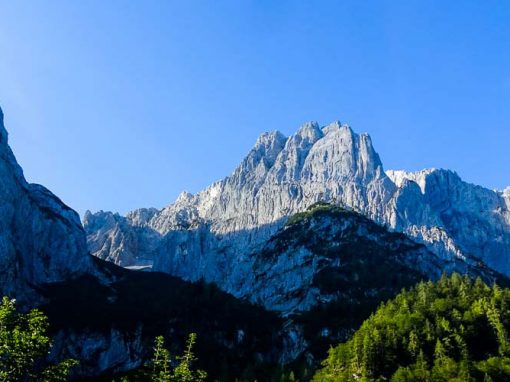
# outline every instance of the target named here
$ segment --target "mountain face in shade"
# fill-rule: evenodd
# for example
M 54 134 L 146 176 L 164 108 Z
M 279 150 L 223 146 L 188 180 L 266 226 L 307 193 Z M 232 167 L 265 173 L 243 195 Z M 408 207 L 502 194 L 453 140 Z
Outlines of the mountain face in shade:
M 88 252 L 85 236 L 78 214 L 67 206 L 43 186 L 28 183 L 9 146 L 7 132 L 3 124 L 3 114 L 0 109 L 0 271 L 2 276 L 0 280 L 0 290 L 9 295 L 15 295 L 21 303 L 38 299 L 37 287 L 44 284 L 61 281 L 88 273 L 96 273 L 91 256 L 85 256 Z
M 425 245 L 417 243 L 404 234 L 391 231 L 354 211 L 324 203 L 316 203 L 303 212 L 291 216 L 284 226 L 258 251 L 252 255 L 251 273 L 244 281 L 245 297 L 250 300 L 283 313 L 309 311 L 318 306 L 324 307 L 333 302 L 348 301 L 357 305 L 366 305 L 363 300 L 369 296 L 376 301 L 383 301 L 404 286 L 413 285 L 417 280 L 439 279 L 442 274 L 455 271 L 492 281 L 507 282 L 505 277 L 479 264 L 472 265 L 460 258 L 445 259 L 430 251 Z
M 446 261 L 461 260 L 471 267 L 481 261 L 503 273 L 510 274 L 510 207 L 508 195 L 463 182 L 456 173 L 445 170 L 427 170 L 416 173 L 385 171 L 368 135 L 354 133 L 349 126 L 336 122 L 324 127 L 314 123 L 306 123 L 293 135 L 287 138 L 278 132 L 266 133 L 260 136 L 253 148 L 231 175 L 196 194 L 182 193 L 175 202 L 162 210 L 146 209 L 136 210 L 124 217 L 109 212 L 87 213 L 83 220 L 90 250 L 95 255 L 123 266 L 151 266 L 155 270 L 169 273 L 188 280 L 206 279 L 235 295 L 245 295 L 244 282 L 253 271 L 254 256 L 285 223 L 292 214 L 301 212 L 316 202 L 322 201 L 347 207 L 395 231 L 405 233 L 415 241 L 425 244 L 430 251 Z
M 249 367 L 253 370 L 292 360 L 304 347 L 297 337 L 293 342 L 281 325 L 281 320 L 276 314 L 237 299 L 208 284 L 202 283 L 193 284 L 165 274 L 145 273 L 130 271 L 90 256 L 86 243 L 86 237 L 78 215 L 44 187 L 28 183 L 7 142 L 7 133 L 3 124 L 3 114 L 0 110 L 0 294 L 16 299 L 19 307 L 25 309 L 37 307 L 49 315 L 53 346 L 49 361 L 57 361 L 70 357 L 80 360 L 79 366 L 73 370 L 75 377 L 108 377 L 113 373 L 138 367 L 148 359 L 152 351 L 155 335 L 171 336 L 174 345 L 182 347 L 189 332 L 197 332 L 200 339 L 197 351 L 214 378 L 224 371 L 238 377 Z M 222 371 L 222 362 L 230 367 Z M 138 219 L 145 219 L 140 211 Z

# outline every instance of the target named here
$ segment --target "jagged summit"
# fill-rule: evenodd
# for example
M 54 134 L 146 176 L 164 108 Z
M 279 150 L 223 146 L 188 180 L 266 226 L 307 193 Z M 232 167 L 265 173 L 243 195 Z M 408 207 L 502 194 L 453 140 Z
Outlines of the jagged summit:
M 323 134 L 321 129 L 320 128 L 318 123 L 314 121 L 310 121 L 302 125 L 294 135 L 296 137 L 298 137 L 304 140 L 308 139 L 310 141 L 314 142 L 321 138 L 322 138 Z
M 145 245 L 146 239 L 167 242 L 166 235 L 177 235 L 172 232 L 194 227 L 193 235 L 201 236 L 200 252 L 216 251 L 216 246 L 224 246 L 230 236 L 245 233 L 229 245 L 229 251 L 247 251 L 263 242 L 282 225 L 285 218 L 320 200 L 333 200 L 366 212 L 368 216 L 375 218 L 382 212 L 393 185 L 382 169 L 382 164 L 368 136 L 355 134 L 349 126 L 337 121 L 321 128 L 317 122 L 304 123 L 293 135 L 287 137 L 277 131 L 261 134 L 254 146 L 231 175 L 196 194 L 181 194 L 175 202 L 154 214 L 142 223 L 133 221 L 128 213 L 126 221 L 104 230 L 93 228 L 88 218 L 83 221 L 89 237 L 91 252 L 103 258 L 118 257 L 118 264 L 128 264 L 135 258 L 134 251 L 143 252 L 146 247 L 151 253 L 143 253 L 140 257 L 157 259 L 154 266 L 161 271 L 168 266 L 168 258 L 154 252 L 154 245 Z M 189 253 L 194 250 L 188 248 L 191 233 L 181 234 L 185 243 L 180 243 L 177 250 Z M 150 231 L 128 234 L 127 228 L 143 225 Z M 191 280 L 208 270 L 194 269 Z M 133 235 L 137 240 L 126 240 Z M 381 194 L 381 184 L 386 184 Z M 173 245 L 165 250 L 173 251 Z M 108 221 L 118 220 L 110 217 Z M 199 231 L 205 229 L 206 233 Z
M 276 365 L 276 354 L 281 355 L 280 345 L 287 337 L 276 315 L 237 300 L 211 286 L 204 293 L 204 285 L 194 285 L 165 274 L 147 274 L 125 270 L 89 256 L 85 233 L 81 225 L 78 214 L 43 186 L 27 183 L 7 143 L 7 132 L 0 121 L 0 295 L 16 299 L 19 307 L 27 309 L 36 307 L 47 314 L 52 325 L 52 352 L 47 356 L 50 363 L 59 362 L 65 359 L 80 359 L 79 366 L 73 369 L 73 380 L 111 380 L 111 375 L 140 367 L 151 352 L 155 333 L 171 333 L 176 344 L 184 340 L 183 336 L 191 331 L 197 332 L 207 345 L 203 354 L 217 354 L 218 358 L 211 358 L 211 371 L 224 360 L 237 364 L 252 365 L 253 354 L 263 354 L 266 360 Z M 84 221 L 91 231 L 97 229 L 97 238 L 111 233 L 111 237 L 123 240 L 99 241 L 94 251 L 108 252 L 111 256 L 108 260 L 114 261 L 124 247 L 136 248 L 141 244 L 131 230 L 134 225 L 143 226 L 159 211 L 154 209 L 140 209 L 125 217 L 107 212 L 85 213 Z M 144 259 L 137 256 L 136 250 L 132 261 L 142 268 Z M 243 341 L 231 342 L 243 333 Z M 287 349 L 286 354 L 291 360 L 294 353 Z
M 326 135 L 330 133 L 331 132 L 338 130 L 342 128 L 342 123 L 338 120 L 336 120 L 325 126 L 321 128 L 324 135 Z M 347 127 L 348 127 L 348 125 L 344 125 Z
M 188 280 L 206 279 L 237 297 L 244 297 L 286 314 L 344 297 L 350 306 L 349 291 L 366 298 L 383 290 L 393 278 L 389 274 L 407 277 L 412 269 L 425 277 L 436 277 L 443 269 L 461 271 L 488 271 L 481 259 L 497 270 L 510 274 L 510 198 L 501 193 L 463 182 L 457 174 L 443 170 L 401 174 L 402 183 L 397 182 L 394 171 L 387 175 L 368 135 L 355 133 L 349 126 L 336 123 L 323 127 L 313 123 L 305 125 L 288 138 L 274 131 L 261 138 L 232 174 L 195 194 L 184 193 L 172 204 L 163 209 L 141 208 L 123 216 L 109 212 L 86 213 L 83 222 L 87 237 L 87 243 L 76 213 L 43 187 L 27 183 L 7 143 L 7 133 L 0 123 L 0 263 L 2 292 L 37 304 L 38 291 L 61 283 L 67 301 L 79 304 L 74 297 L 90 294 L 91 306 L 96 306 L 98 294 L 84 279 L 99 284 L 103 301 L 117 306 L 122 322 L 125 307 L 109 294 L 105 297 L 103 287 L 123 284 L 132 285 L 123 296 L 130 296 L 139 286 L 132 280 L 152 275 L 118 270 L 88 256 L 88 250 L 98 257 L 126 267 L 147 267 Z M 112 329 L 109 316 L 106 331 L 98 336 L 91 332 L 77 337 L 71 332 L 62 333 L 58 343 L 70 340 L 69 348 L 85 359 L 95 358 L 91 364 L 95 370 L 129 364 L 133 354 L 140 354 L 143 328 L 127 336 Z M 318 202 L 330 202 L 333 213 L 299 216 L 299 224 L 286 224 L 291 216 Z M 296 330 L 289 335 L 286 359 L 291 360 L 308 345 Z M 170 283 L 150 284 L 148 289 L 164 296 L 187 284 L 175 279 Z M 129 309 L 139 309 L 145 298 L 139 297 L 129 303 Z M 104 310 L 91 318 L 104 324 Z M 405 236 L 391 231 L 399 231 L 426 245 L 427 249 Z M 77 282 L 75 289 L 68 290 L 69 281 Z M 222 304 L 224 294 L 210 306 Z M 100 345 L 83 340 L 92 336 Z M 175 321 L 173 317 L 165 317 L 165 324 Z M 162 307 L 151 301 L 159 313 Z M 179 298 L 180 303 L 194 298 Z
M 463 182 L 457 174 L 448 170 L 431 169 L 413 173 L 402 171 L 384 171 L 383 164 L 368 134 L 358 134 L 349 126 L 336 121 L 322 127 L 316 122 L 305 122 L 295 133 L 287 137 L 277 131 L 261 134 L 254 146 L 232 174 L 196 194 L 178 198 L 176 202 L 153 214 L 141 223 L 130 218 L 108 229 L 93 229 L 85 223 L 92 253 L 121 264 L 127 259 L 134 259 L 134 254 L 153 263 L 153 269 L 193 280 L 202 278 L 215 282 L 230 293 L 237 293 L 240 281 L 251 271 L 246 259 L 282 227 L 289 216 L 302 211 L 316 202 L 323 201 L 346 206 L 387 227 L 405 233 L 428 247 L 443 259 L 460 259 L 473 264 L 480 258 L 500 271 L 510 274 L 510 217 L 508 198 L 497 192 Z
M 260 146 L 265 146 L 274 144 L 274 142 L 281 141 L 285 141 L 287 138 L 284 134 L 277 130 L 274 130 L 274 131 L 262 133 L 258 138 L 256 142 L 255 147 Z
M 178 196 L 176 200 L 176 203 L 186 203 L 190 201 L 193 197 L 193 194 L 190 193 L 186 191 L 182 191 Z

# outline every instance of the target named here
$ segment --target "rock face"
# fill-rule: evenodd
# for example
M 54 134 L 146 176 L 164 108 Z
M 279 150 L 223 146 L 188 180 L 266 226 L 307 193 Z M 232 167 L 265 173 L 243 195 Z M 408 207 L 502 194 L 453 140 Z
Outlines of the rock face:
M 362 215 L 340 207 L 317 202 L 304 212 L 292 216 L 282 228 L 260 250 L 250 257 L 252 271 L 243 281 L 243 290 L 247 299 L 285 313 L 308 311 L 319 305 L 323 307 L 331 302 L 340 301 L 366 305 L 360 296 L 369 296 L 378 301 L 384 301 L 389 289 L 395 294 L 404 287 L 411 286 L 424 279 L 439 279 L 442 273 L 455 271 L 475 277 L 480 276 L 491 283 L 502 278 L 490 269 L 471 264 L 459 258 L 444 259 L 428 250 L 425 245 L 416 243 L 404 234 L 390 231 Z
M 65 282 L 88 275 L 98 280 L 107 281 L 109 272 L 104 272 L 87 250 L 86 236 L 77 213 L 71 209 L 43 186 L 27 183 L 21 169 L 8 145 L 7 133 L 3 124 L 3 114 L 0 110 L 0 283 L 0 293 L 17 299 L 18 305 L 24 307 L 32 307 L 47 303 L 49 300 L 41 291 L 48 285 Z M 98 348 L 96 353 L 103 363 L 83 371 L 85 375 L 98 372 L 108 363 L 110 367 L 117 361 L 126 366 L 129 357 L 113 354 L 117 358 L 112 359 L 112 349 L 126 349 L 127 343 L 115 341 L 119 338 L 113 336 L 116 331 L 112 329 L 112 338 L 96 339 L 94 333 L 90 333 L 93 337 L 87 342 L 76 342 L 72 338 L 84 337 L 84 333 L 68 332 L 69 338 L 61 332 L 56 334 L 55 349 L 62 349 L 79 348 L 84 344 L 92 347 L 94 342 L 101 343 L 106 342 L 110 343 L 110 348 Z
M 369 218 L 383 215 L 395 186 L 383 172 L 381 163 L 367 135 L 357 135 L 347 126 L 336 122 L 322 129 L 315 123 L 306 124 L 292 137 L 286 138 L 279 132 L 266 133 L 259 137 L 254 147 L 232 175 L 197 194 L 182 193 L 175 203 L 145 219 L 134 221 L 130 216 L 138 216 L 140 212 L 133 212 L 124 219 L 111 213 L 85 214 L 84 223 L 91 252 L 99 257 L 127 266 L 139 265 L 133 255 L 153 262 L 153 269 L 169 273 L 188 280 L 204 279 L 216 283 L 228 292 L 239 295 L 239 283 L 251 269 L 245 267 L 244 258 L 261 245 L 282 226 L 288 216 L 299 211 L 320 200 L 335 201 L 366 211 Z
M 102 211 L 92 215 L 88 211 L 85 216 L 89 234 L 89 247 L 90 251 L 100 258 L 109 261 L 114 262 L 118 265 L 126 267 L 133 266 L 144 266 L 151 261 L 143 257 L 143 254 L 149 253 L 155 249 L 153 244 L 157 242 L 157 236 L 155 233 L 151 235 L 151 231 L 142 229 L 136 230 L 131 229 L 133 226 L 140 227 L 145 227 L 149 219 L 157 213 L 157 209 L 140 209 L 130 214 L 126 217 L 119 216 L 118 214 L 106 213 Z
M 93 259 L 89 256 L 84 232 L 78 214 L 63 203 L 54 195 L 42 186 L 27 183 L 21 169 L 8 145 L 7 134 L 3 124 L 3 114 L 0 109 L 0 201 L 0 269 L 0 290 L 5 294 L 16 297 L 22 303 L 36 301 L 39 297 L 35 290 L 38 286 L 71 278 L 87 273 L 95 273 Z
M 78 376 L 96 376 L 139 366 L 151 348 L 154 336 L 164 333 L 181 340 L 190 332 L 198 332 L 203 345 L 199 358 L 211 361 L 205 368 L 219 375 L 225 365 L 233 365 L 232 375 L 239 376 L 255 365 L 287 363 L 302 355 L 313 357 L 346 334 L 356 323 L 341 321 L 338 317 L 362 319 L 385 298 L 425 277 L 436 277 L 444 270 L 456 270 L 493 280 L 501 276 L 471 259 L 470 252 L 506 265 L 506 258 L 498 252 L 508 249 L 508 192 L 494 192 L 463 183 L 454 173 L 433 171 L 422 174 L 392 173 L 387 177 L 367 135 L 355 135 L 349 127 L 335 123 L 321 129 L 317 124 L 307 124 L 289 139 L 276 132 L 263 135 L 233 174 L 196 195 L 182 193 L 175 203 L 162 210 L 139 209 L 124 217 L 107 212 L 87 213 L 84 219 L 88 244 L 77 214 L 44 187 L 27 183 L 8 145 L 0 111 L 0 293 L 15 297 L 26 307 L 39 306 L 49 317 L 55 331 L 52 358 L 56 360 L 69 356 L 81 359 Z M 173 275 L 129 271 L 90 256 L 88 248 L 98 257 L 128 267 L 151 267 Z M 436 254 L 401 234 L 389 231 L 366 217 L 411 234 L 429 244 Z M 191 284 L 180 279 L 215 281 L 223 290 L 281 313 L 270 312 L 227 294 L 206 282 Z M 321 200 L 349 206 L 351 210 L 322 205 L 288 219 L 288 217 Z M 469 236 L 464 223 L 475 233 L 482 243 Z
M 252 271 L 239 289 L 244 291 L 246 298 L 261 305 L 269 306 L 281 312 L 298 328 L 307 346 L 303 349 L 307 356 L 316 356 L 321 353 L 325 354 L 330 347 L 331 343 L 345 341 L 360 324 L 384 301 L 394 297 L 404 288 L 408 288 L 427 278 L 439 279 L 442 273 L 454 270 L 475 277 L 479 276 L 490 283 L 497 282 L 501 285 L 508 285 L 508 278 L 478 264 L 471 265 L 459 258 L 443 259 L 428 250 L 425 245 L 416 243 L 404 234 L 390 231 L 362 215 L 347 209 L 318 202 L 304 212 L 291 216 L 284 226 L 258 251 L 252 256 Z
M 27 183 L 7 141 L 7 133 L 3 124 L 3 114 L 0 110 L 0 294 L 15 298 L 18 306 L 24 309 L 37 307 L 49 316 L 54 344 L 48 361 L 57 361 L 70 357 L 80 359 L 80 364 L 74 371 L 76 377 L 97 377 L 104 373 L 114 373 L 140 366 L 151 352 L 155 336 L 165 334 L 181 345 L 189 332 L 197 332 L 201 340 L 201 357 L 211 361 L 207 368 L 215 378 L 219 373 L 220 359 L 239 368 L 231 372 L 240 376 L 243 368 L 267 362 L 274 367 L 283 351 L 280 345 L 287 337 L 276 314 L 240 301 L 210 285 L 202 283 L 192 284 L 168 275 L 129 271 L 91 256 L 87 248 L 86 237 L 78 215 L 44 187 Z M 125 219 L 105 214 L 101 219 L 96 216 L 99 225 L 119 226 L 119 233 L 132 231 L 122 231 L 124 219 L 141 227 L 156 211 L 140 210 Z M 123 245 L 135 249 L 137 237 L 127 234 L 119 241 L 112 240 L 109 244 L 112 248 Z M 142 261 L 133 250 L 133 261 Z M 286 354 L 293 355 L 291 347 L 287 346 Z M 303 344 L 291 345 L 298 350 Z M 241 331 L 245 336 L 237 340 Z
M 394 210 L 398 213 L 390 221 L 391 226 L 405 232 L 430 245 L 436 252 L 446 256 L 450 254 L 462 257 L 476 256 L 493 268 L 508 275 L 510 271 L 510 212 L 507 198 L 501 193 L 463 182 L 454 171 L 431 169 L 409 174 L 401 171 L 387 172 L 400 187 L 394 199 Z
M 387 227 L 407 234 L 445 260 L 460 259 L 473 266 L 481 260 L 502 273 L 510 274 L 510 217 L 508 195 L 463 182 L 454 172 L 434 169 L 413 173 L 398 171 L 385 171 L 368 135 L 354 133 L 349 126 L 336 122 L 322 128 L 316 123 L 306 123 L 293 135 L 287 138 L 278 132 L 264 133 L 246 157 L 231 175 L 195 195 L 183 192 L 175 203 L 159 211 L 136 210 L 124 218 L 108 213 L 87 214 L 83 221 L 91 253 L 124 266 L 152 264 L 154 270 L 166 272 L 188 280 L 206 279 L 235 295 L 243 295 L 241 287 L 252 271 L 250 260 L 283 225 L 290 215 L 303 211 L 315 202 L 323 201 L 346 206 Z

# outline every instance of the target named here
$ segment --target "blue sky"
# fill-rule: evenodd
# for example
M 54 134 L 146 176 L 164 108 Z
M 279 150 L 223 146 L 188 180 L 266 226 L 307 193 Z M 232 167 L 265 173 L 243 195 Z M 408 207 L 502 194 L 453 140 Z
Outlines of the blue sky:
M 454 168 L 465 180 L 492 188 L 502 188 L 510 184 L 510 1 L 239 1 L 14 1 L 0 0 L 0 104 L 4 110 L 11 143 L 29 181 L 43 183 L 77 211 L 105 209 L 124 213 L 136 207 L 168 205 L 183 190 L 195 192 L 230 173 L 254 143 L 260 133 L 277 129 L 291 135 L 304 121 L 315 120 L 322 124 L 338 119 L 351 125 L 356 132 L 369 132 L 386 168 L 416 170 L 428 167 Z

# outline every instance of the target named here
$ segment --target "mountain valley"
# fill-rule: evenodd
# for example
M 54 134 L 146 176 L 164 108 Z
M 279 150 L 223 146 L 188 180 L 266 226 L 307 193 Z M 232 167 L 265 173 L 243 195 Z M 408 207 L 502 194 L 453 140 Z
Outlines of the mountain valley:
M 354 133 L 350 127 L 336 122 L 324 127 L 309 122 L 288 138 L 277 132 L 265 133 L 231 175 L 196 194 L 182 193 L 176 202 L 163 209 L 143 208 L 123 216 L 109 212 L 86 213 L 81 224 L 78 214 L 42 186 L 28 183 L 10 148 L 0 112 L 0 246 L 1 292 L 17 300 L 22 309 L 38 307 L 48 316 L 54 344 L 49 363 L 71 357 L 81 362 L 72 373 L 73 379 L 106 380 L 141 367 L 150 357 L 155 336 L 162 335 L 171 340 L 173 353 L 183 348 L 187 333 L 198 333 L 197 352 L 200 366 L 213 378 L 223 381 L 280 380 L 291 371 L 302 380 L 308 380 L 331 346 L 349 339 L 359 325 L 373 313 L 381 303 L 422 281 L 435 280 L 455 272 L 505 287 L 510 285 L 510 193 L 490 190 L 463 182 L 456 173 L 445 170 L 426 170 L 419 172 L 385 171 L 368 135 Z

